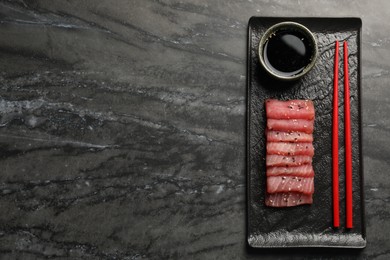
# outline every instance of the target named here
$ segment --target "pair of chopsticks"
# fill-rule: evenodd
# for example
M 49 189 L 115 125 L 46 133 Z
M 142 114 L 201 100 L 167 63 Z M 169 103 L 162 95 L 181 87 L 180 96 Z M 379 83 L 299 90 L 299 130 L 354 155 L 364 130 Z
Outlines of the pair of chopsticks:
M 344 120 L 345 142 L 345 174 L 346 188 L 345 186 L 346 194 L 346 228 L 352 228 L 353 226 L 352 194 L 352 154 L 351 141 L 350 108 L 349 74 L 348 69 L 348 45 L 345 40 L 343 45 L 344 51 Z M 333 115 L 332 148 L 332 159 L 333 157 L 332 165 L 333 170 L 332 174 L 333 178 L 333 227 L 340 227 L 339 210 L 339 181 L 338 162 L 339 164 L 338 155 L 339 150 L 338 141 L 338 80 L 339 58 L 339 42 L 336 40 L 335 47 L 334 78 L 333 99 Z

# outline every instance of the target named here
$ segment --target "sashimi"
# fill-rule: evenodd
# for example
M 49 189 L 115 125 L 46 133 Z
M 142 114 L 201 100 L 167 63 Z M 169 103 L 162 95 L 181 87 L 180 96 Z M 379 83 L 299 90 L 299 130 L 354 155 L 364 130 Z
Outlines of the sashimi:
M 278 131 L 266 130 L 266 137 L 268 142 L 312 142 L 313 140 L 313 136 L 314 135 L 301 132 L 288 132 Z
M 298 119 L 268 119 L 267 122 L 267 128 L 270 130 L 288 132 L 301 132 L 309 134 L 313 133 L 314 125 L 314 121 L 312 120 Z
M 313 203 L 313 199 L 311 194 L 306 194 L 294 192 L 289 192 L 287 193 L 280 193 L 266 194 L 265 203 L 267 206 L 274 207 L 288 207 L 300 205 L 305 204 L 311 204 Z
M 313 177 L 309 177 L 283 176 L 270 176 L 268 177 L 267 178 L 267 192 L 269 193 L 292 192 L 300 192 L 306 194 L 312 194 L 314 191 L 314 179 Z
M 265 205 L 273 207 L 286 207 L 295 206 L 303 204 L 311 204 L 313 201 L 312 195 L 314 192 L 314 170 L 312 164 L 314 154 L 313 137 L 315 111 L 313 102 L 308 100 L 297 100 L 281 101 L 273 99 L 268 99 L 265 103 L 267 120 L 266 131 L 267 144 L 266 145 L 266 194 Z
M 314 154 L 314 148 L 312 144 L 313 143 L 296 143 L 276 142 L 268 142 L 266 148 L 266 150 L 267 154 L 288 155 L 304 155 L 313 156 Z
M 314 119 L 315 113 L 313 102 L 309 100 L 297 100 L 281 101 L 273 99 L 269 99 L 265 101 L 266 111 L 266 115 L 268 119 L 303 119 L 310 120 Z
M 287 166 L 285 167 L 294 166 L 298 166 L 306 164 L 311 164 L 312 162 L 312 158 L 311 156 L 301 155 L 294 156 L 274 155 L 268 155 L 267 153 L 266 160 L 266 166 Z
M 267 177 L 270 176 L 277 176 L 281 175 L 288 176 L 307 177 L 313 177 L 314 175 L 314 170 L 311 164 L 306 164 L 306 165 L 291 167 L 269 167 L 266 169 L 266 173 Z

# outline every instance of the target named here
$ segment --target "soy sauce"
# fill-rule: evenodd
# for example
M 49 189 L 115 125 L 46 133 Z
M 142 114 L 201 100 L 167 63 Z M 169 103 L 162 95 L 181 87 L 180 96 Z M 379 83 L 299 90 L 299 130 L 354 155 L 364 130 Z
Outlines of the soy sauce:
M 314 47 L 309 42 L 306 36 L 302 32 L 287 30 L 279 30 L 270 36 L 265 44 L 263 53 L 264 61 L 269 68 L 279 75 L 290 77 L 298 74 L 303 71 L 305 67 L 309 64 L 312 58 Z

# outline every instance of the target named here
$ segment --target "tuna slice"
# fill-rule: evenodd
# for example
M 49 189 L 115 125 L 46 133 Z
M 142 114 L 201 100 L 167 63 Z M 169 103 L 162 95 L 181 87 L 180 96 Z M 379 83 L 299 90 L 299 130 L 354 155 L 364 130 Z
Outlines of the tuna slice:
M 306 164 L 311 164 L 312 162 L 312 158 L 311 156 L 301 155 L 294 156 L 274 155 L 268 155 L 267 153 L 266 160 L 266 166 L 281 166 L 285 167 L 294 166 L 298 166 Z
M 300 205 L 305 204 L 312 204 L 313 202 L 312 195 L 310 194 L 306 194 L 294 192 L 289 192 L 285 193 L 277 193 L 267 194 L 266 196 L 265 203 L 267 206 L 274 207 L 288 207 Z
M 309 178 L 304 177 L 288 176 L 269 176 L 267 179 L 267 192 L 269 193 L 292 192 L 300 192 L 306 194 L 312 194 L 314 191 L 314 178 L 312 177 L 307 177 Z
M 281 101 L 273 99 L 268 99 L 266 102 L 266 115 L 268 119 L 299 119 L 314 120 L 315 112 L 313 102 L 309 100 L 299 100 Z
M 287 155 L 291 156 L 296 155 L 304 155 L 313 156 L 314 154 L 314 148 L 312 144 L 313 143 L 295 143 L 275 142 L 268 142 L 267 145 L 267 154 Z
M 267 177 L 270 176 L 277 176 L 281 175 L 288 176 L 307 177 L 313 177 L 314 175 L 314 171 L 312 165 L 308 164 L 306 165 L 299 166 L 293 167 L 268 167 L 266 171 Z
M 313 136 L 314 135 L 301 132 L 290 132 L 274 131 L 270 131 L 266 130 L 266 137 L 268 142 L 312 142 L 313 140 Z
M 314 121 L 312 120 L 298 119 L 288 119 L 290 120 L 284 119 L 280 120 L 276 119 L 268 119 L 267 122 L 267 128 L 270 130 L 276 131 L 291 132 L 301 132 L 309 134 L 313 133 L 314 125 Z

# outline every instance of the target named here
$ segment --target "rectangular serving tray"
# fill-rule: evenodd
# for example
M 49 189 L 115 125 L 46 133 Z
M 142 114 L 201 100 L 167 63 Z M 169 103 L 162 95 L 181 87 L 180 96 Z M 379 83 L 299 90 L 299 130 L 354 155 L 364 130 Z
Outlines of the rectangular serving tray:
M 364 215 L 361 114 L 361 46 L 361 18 L 288 18 L 266 17 L 252 17 L 248 22 L 247 87 L 247 238 L 249 246 L 257 248 L 288 247 L 324 247 L 365 248 L 366 242 Z M 313 101 L 316 109 L 314 140 L 315 154 L 313 158 L 313 165 L 315 172 L 315 192 L 313 196 L 313 204 L 286 208 L 276 208 L 268 207 L 264 205 L 266 183 L 265 168 L 266 142 L 264 133 L 266 122 L 264 102 L 268 98 L 274 98 L 282 100 L 295 99 L 309 99 Z M 261 37 L 267 28 L 279 22 L 292 21 L 300 23 L 309 28 L 318 40 L 319 54 L 315 67 L 301 79 L 292 83 L 281 82 L 270 78 L 261 67 L 258 57 L 258 45 Z M 332 111 L 334 51 L 335 40 L 348 41 L 349 53 L 349 62 L 353 165 L 353 207 L 354 225 L 353 229 L 345 229 L 345 177 L 344 150 L 344 124 L 343 57 L 342 48 L 340 49 L 339 88 L 339 138 L 340 228 L 336 229 L 332 227 Z

